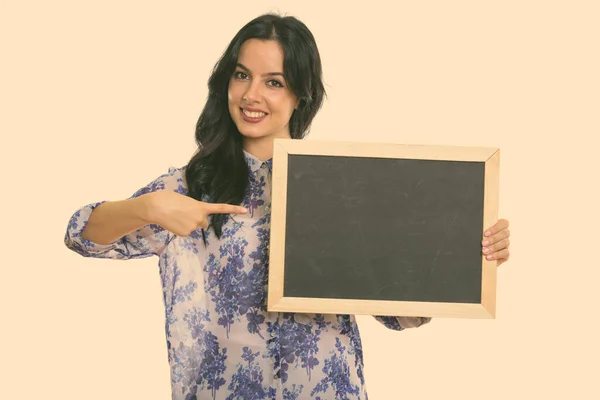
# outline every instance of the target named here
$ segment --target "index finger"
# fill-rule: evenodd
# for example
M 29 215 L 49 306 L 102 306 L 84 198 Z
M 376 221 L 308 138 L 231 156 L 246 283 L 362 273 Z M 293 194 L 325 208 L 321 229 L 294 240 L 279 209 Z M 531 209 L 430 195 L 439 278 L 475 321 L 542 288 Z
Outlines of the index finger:
M 244 214 L 248 212 L 248 211 L 245 207 L 239 206 L 230 205 L 230 204 L 207 203 L 206 207 L 209 214 Z

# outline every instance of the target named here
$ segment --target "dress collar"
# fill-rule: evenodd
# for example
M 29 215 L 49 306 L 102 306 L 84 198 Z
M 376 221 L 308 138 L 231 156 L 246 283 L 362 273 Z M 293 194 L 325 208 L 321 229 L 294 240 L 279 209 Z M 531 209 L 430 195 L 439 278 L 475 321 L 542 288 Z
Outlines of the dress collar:
M 272 159 L 270 159 L 263 161 L 251 154 L 244 150 L 244 155 L 248 166 L 251 173 L 255 174 L 259 171 L 261 167 L 267 168 L 270 172 L 272 169 Z

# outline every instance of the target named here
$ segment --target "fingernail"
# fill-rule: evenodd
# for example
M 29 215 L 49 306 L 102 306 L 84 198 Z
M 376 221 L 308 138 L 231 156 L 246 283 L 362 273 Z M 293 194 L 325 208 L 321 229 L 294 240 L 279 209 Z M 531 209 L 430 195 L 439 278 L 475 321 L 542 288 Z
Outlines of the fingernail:
M 489 240 L 488 242 L 487 240 L 483 242 L 482 245 L 485 246 L 489 245 Z
M 485 236 L 490 236 L 491 235 L 491 231 L 486 231 L 485 234 Z
M 489 260 L 490 260 L 494 257 L 492 255 L 488 255 L 485 257 Z
M 483 252 L 487 254 L 488 252 L 489 254 L 490 249 L 489 248 L 485 248 L 484 247 Z

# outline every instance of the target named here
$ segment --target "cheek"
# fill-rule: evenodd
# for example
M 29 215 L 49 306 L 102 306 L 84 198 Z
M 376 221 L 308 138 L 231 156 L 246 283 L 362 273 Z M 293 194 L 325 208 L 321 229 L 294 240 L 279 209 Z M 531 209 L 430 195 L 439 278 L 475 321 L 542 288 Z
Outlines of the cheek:
M 238 84 L 233 83 L 235 82 L 231 82 L 228 87 L 228 102 L 239 102 L 241 99 L 243 88 Z
M 294 110 L 295 106 L 295 100 L 287 96 L 278 96 L 278 98 L 271 99 L 272 109 L 282 116 L 287 118 L 291 116 Z
M 241 102 L 241 98 L 235 89 L 236 88 L 230 88 L 228 91 L 228 96 L 227 107 L 229 112 L 233 119 L 234 117 L 235 119 L 236 112 Z

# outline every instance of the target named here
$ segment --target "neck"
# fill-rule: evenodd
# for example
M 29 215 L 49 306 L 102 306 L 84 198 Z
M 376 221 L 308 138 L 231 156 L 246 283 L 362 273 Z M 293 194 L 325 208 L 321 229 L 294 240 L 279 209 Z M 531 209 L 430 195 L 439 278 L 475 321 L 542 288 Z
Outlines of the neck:
M 251 138 L 245 137 L 243 142 L 243 146 L 245 151 L 263 161 L 269 160 L 273 157 L 273 153 L 274 141 L 275 137 Z M 287 139 L 292 138 L 288 133 L 288 135 L 277 136 L 277 138 L 283 138 Z

